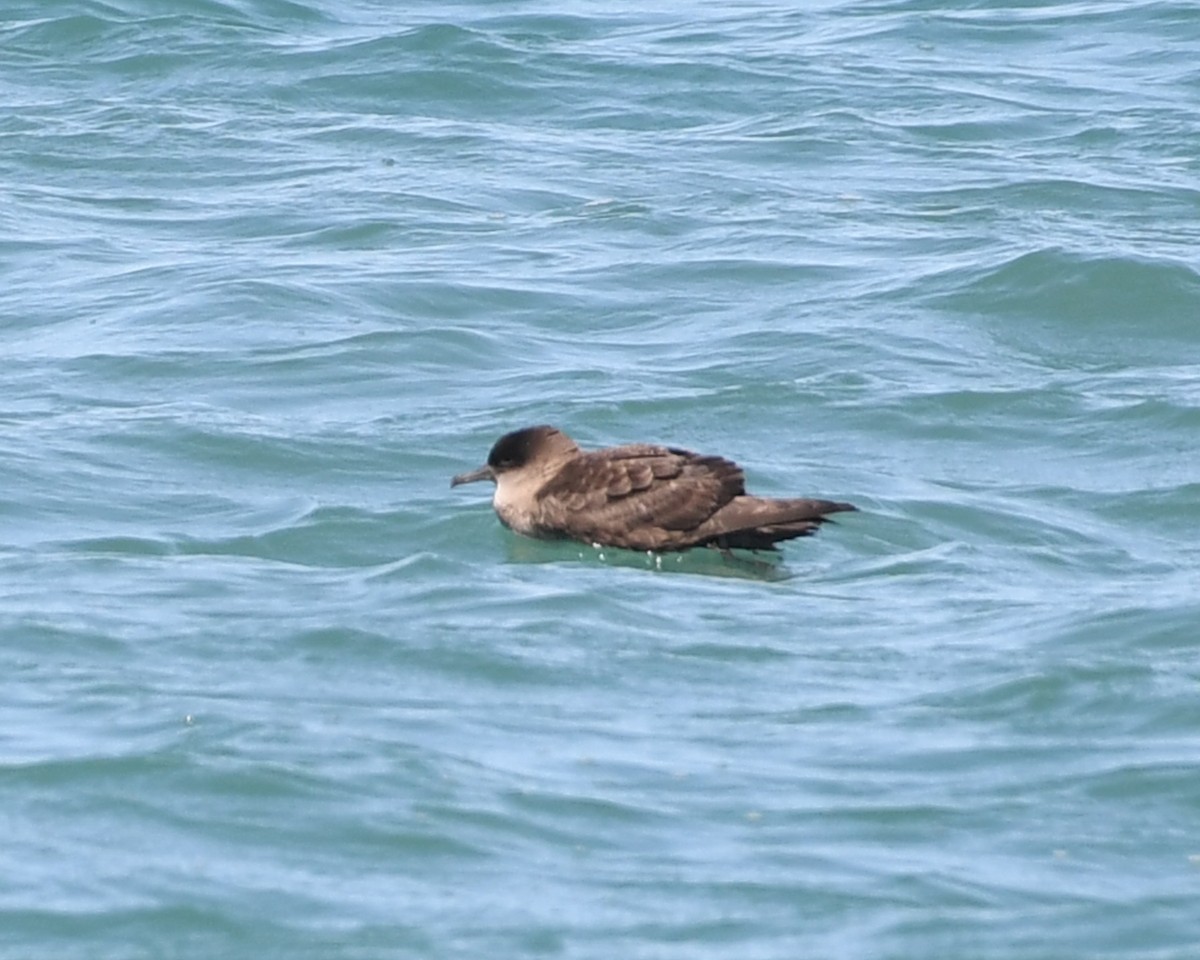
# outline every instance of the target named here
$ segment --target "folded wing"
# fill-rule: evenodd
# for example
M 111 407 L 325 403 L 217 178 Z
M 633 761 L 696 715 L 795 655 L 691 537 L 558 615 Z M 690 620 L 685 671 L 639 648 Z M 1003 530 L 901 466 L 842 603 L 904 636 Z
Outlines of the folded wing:
M 576 457 L 539 492 L 541 518 L 539 524 L 547 535 L 571 536 L 596 543 L 639 550 L 674 550 L 711 544 L 722 548 L 771 549 L 774 542 L 812 534 L 829 513 L 855 509 L 850 504 L 810 499 L 775 499 L 746 496 L 742 468 L 728 460 L 677 449 L 637 443 Z
M 686 450 L 636 443 L 576 457 L 540 491 L 542 522 L 549 532 L 561 531 L 597 543 L 644 550 L 676 549 L 696 544 L 693 532 L 745 490 L 742 470 L 734 463 L 719 457 L 703 456 Z
M 857 510 L 852 504 L 820 499 L 797 498 L 775 499 L 740 495 L 714 514 L 696 533 L 699 542 L 726 548 L 737 548 L 757 550 L 772 549 L 776 542 L 814 534 L 822 523 L 827 522 L 831 513 Z

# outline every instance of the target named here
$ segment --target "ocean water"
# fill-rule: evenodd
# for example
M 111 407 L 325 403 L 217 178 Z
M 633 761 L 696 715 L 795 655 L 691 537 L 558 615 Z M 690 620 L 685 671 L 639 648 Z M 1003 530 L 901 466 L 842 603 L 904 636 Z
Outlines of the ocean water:
M 9 0 L 0 6 L 0 832 L 0 958 L 632 958 L 1179 958 L 1200 957 L 1200 12 L 1185 0 L 1064 2 L 885 0 L 635 5 L 454 2 L 408 9 L 382 0 Z M 521 540 L 499 528 L 482 486 L 448 488 L 508 428 L 553 422 L 587 446 L 652 440 L 737 458 L 754 492 L 845 497 L 862 508 L 764 568 L 706 553 L 660 557 Z

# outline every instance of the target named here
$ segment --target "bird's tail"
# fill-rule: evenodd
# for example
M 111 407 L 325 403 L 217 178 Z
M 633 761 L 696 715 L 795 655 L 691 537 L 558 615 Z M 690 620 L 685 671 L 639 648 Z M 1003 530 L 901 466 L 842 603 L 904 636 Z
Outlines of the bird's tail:
M 829 522 L 828 514 L 857 510 L 852 504 L 827 500 L 801 498 L 775 499 L 738 495 L 713 515 L 699 530 L 703 543 L 727 549 L 772 550 L 776 542 L 814 534 L 822 523 Z

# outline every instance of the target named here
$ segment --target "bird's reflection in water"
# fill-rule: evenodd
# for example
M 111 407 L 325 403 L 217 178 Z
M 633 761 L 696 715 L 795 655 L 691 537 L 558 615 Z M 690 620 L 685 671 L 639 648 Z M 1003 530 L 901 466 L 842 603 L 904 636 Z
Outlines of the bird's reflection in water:
M 565 540 L 537 540 L 517 535 L 505 534 L 507 558 L 510 563 L 528 564 L 536 563 L 573 562 L 631 568 L 663 573 L 675 573 L 776 582 L 787 580 L 796 575 L 784 564 L 782 555 L 739 551 L 723 551 L 713 548 L 696 548 L 688 551 L 664 553 L 643 552 L 607 547 L 587 545 Z

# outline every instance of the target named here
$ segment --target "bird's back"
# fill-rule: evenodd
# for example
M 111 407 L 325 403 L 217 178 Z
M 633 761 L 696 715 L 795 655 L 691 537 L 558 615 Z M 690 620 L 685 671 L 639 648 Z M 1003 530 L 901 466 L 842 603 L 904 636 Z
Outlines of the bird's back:
M 644 444 L 633 444 L 585 453 L 572 459 L 539 491 L 540 511 L 547 533 L 609 545 L 648 550 L 676 549 L 694 544 L 694 533 L 725 505 L 744 493 L 744 476 L 736 463 L 717 457 L 699 455 L 687 450 Z

